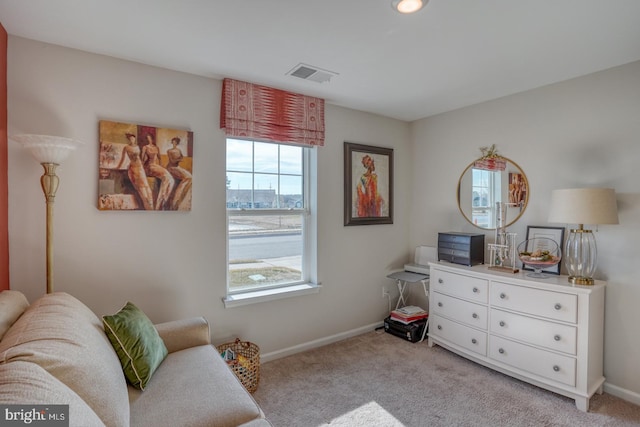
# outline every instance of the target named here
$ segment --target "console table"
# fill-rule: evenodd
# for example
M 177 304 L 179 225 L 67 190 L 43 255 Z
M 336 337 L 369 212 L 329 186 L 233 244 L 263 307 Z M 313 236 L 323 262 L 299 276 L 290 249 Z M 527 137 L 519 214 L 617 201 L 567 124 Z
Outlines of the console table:
M 437 344 L 466 358 L 510 376 L 574 399 L 578 409 L 588 411 L 590 398 L 596 392 L 600 394 L 605 380 L 603 373 L 604 313 L 605 282 L 598 281 L 592 286 L 579 286 L 568 283 L 567 276 L 551 276 L 545 279 L 527 278 L 527 271 L 516 274 L 491 271 L 484 265 L 469 267 L 444 262 L 430 263 L 430 314 L 429 347 Z

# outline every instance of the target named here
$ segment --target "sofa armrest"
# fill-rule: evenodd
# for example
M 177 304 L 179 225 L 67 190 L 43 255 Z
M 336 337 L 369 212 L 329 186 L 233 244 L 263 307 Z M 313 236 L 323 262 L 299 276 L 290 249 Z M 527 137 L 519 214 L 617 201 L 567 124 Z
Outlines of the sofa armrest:
M 207 321 L 204 317 L 195 317 L 191 318 L 178 320 L 157 324 L 155 326 L 160 336 L 163 340 L 169 352 L 170 353 L 192 347 L 203 345 L 210 345 L 211 341 L 209 325 Z
M 262 419 L 256 419 L 246 423 L 240 425 L 239 427 L 273 427 L 273 426 L 269 421 L 264 418 L 260 418 Z

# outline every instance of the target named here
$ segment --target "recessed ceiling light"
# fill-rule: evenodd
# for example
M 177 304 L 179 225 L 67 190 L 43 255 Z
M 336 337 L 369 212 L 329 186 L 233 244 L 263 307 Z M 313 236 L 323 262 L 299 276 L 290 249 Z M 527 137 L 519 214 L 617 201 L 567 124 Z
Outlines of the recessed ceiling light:
M 428 2 L 428 0 L 392 0 L 392 8 L 400 13 L 407 14 L 413 13 L 418 11 L 424 7 Z

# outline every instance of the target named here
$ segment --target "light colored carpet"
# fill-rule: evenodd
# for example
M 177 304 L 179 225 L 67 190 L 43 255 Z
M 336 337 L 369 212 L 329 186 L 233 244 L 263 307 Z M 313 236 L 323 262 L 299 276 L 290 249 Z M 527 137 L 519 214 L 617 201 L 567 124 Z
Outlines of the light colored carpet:
M 254 395 L 269 420 L 277 427 L 363 426 L 373 427 L 475 426 L 640 426 L 640 407 L 607 394 L 596 395 L 591 399 L 590 412 L 581 412 L 576 408 L 573 400 L 514 379 L 471 362 L 437 346 L 430 349 L 426 343 L 410 343 L 379 330 L 309 351 L 262 364 L 260 385 Z

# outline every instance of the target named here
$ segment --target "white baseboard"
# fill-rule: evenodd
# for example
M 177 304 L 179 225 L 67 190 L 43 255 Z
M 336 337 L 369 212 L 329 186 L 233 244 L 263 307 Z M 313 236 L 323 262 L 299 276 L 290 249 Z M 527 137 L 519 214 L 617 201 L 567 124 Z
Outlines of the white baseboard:
M 605 392 L 612 395 L 620 398 L 624 400 L 635 404 L 640 406 L 640 394 L 617 386 L 611 384 L 606 381 L 603 387 Z
M 383 322 L 379 322 L 336 334 L 294 346 L 261 355 L 260 360 L 263 363 L 299 353 L 336 342 L 372 331 L 379 327 L 383 326 Z

